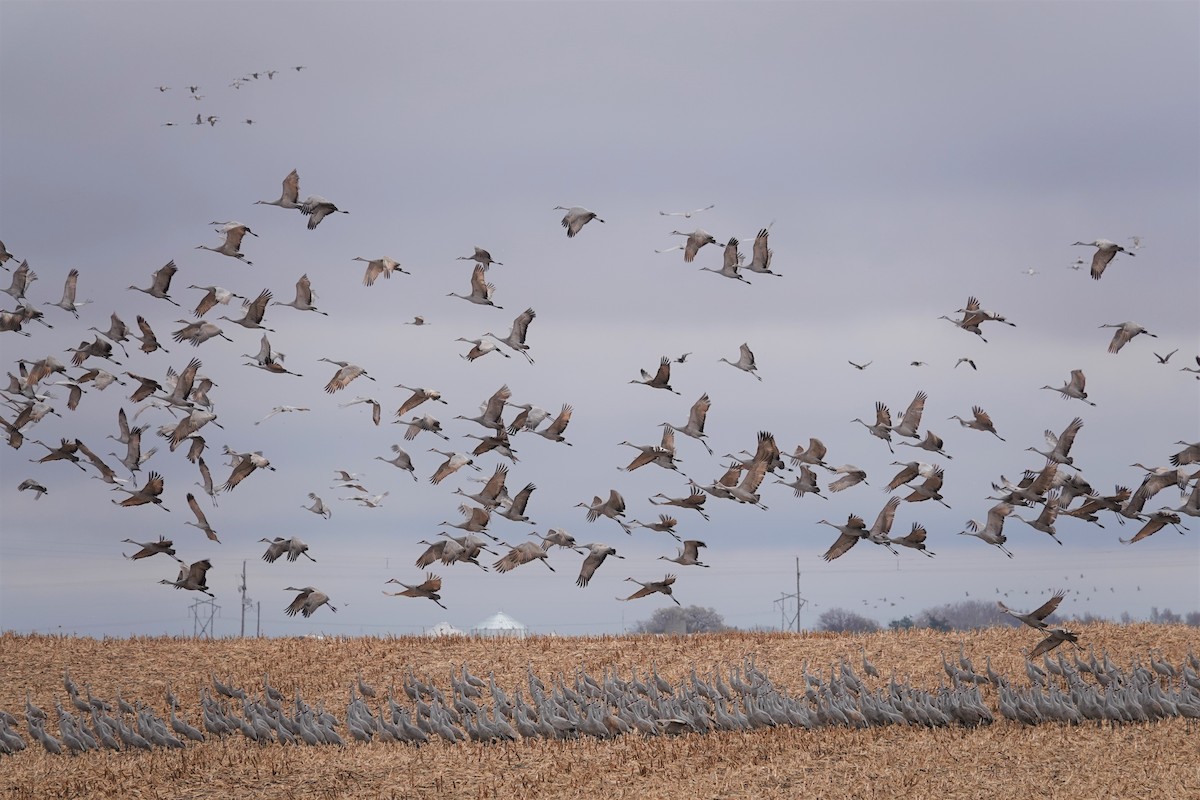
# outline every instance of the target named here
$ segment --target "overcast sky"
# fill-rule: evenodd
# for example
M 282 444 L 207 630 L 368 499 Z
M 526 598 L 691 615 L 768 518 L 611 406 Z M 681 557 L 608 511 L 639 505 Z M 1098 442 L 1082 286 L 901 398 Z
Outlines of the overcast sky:
M 5 2 L 0 8 L 0 240 L 40 276 L 27 293 L 54 327 L 0 334 L 5 369 L 77 346 L 115 312 L 128 324 L 143 314 L 170 351 L 93 364 L 159 378 L 200 357 L 221 426 L 203 431 L 215 480 L 229 477 L 220 449 L 261 450 L 277 471 L 257 472 L 205 510 L 222 543 L 185 524 L 197 468 L 147 431 L 159 451 L 143 468 L 165 475 L 164 511 L 114 506 L 109 487 L 69 463 L 29 464 L 65 436 L 106 455 L 133 386 L 90 389 L 74 412 L 57 386 L 55 410 L 2 456 L 3 527 L 0 533 L 0 628 L 107 635 L 192 633 L 189 605 L 202 596 L 157 584 L 178 571 L 166 556 L 127 562 L 122 539 L 171 538 L 182 560 L 211 559 L 220 635 L 236 634 L 242 561 L 267 635 L 414 633 L 444 620 L 468 629 L 500 608 L 541 633 L 614 633 L 671 602 L 661 596 L 620 604 L 635 585 L 674 571 L 679 601 L 717 608 L 733 626 L 779 625 L 778 597 L 795 589 L 798 557 L 806 625 L 835 605 L 858 610 L 882 622 L 968 596 L 1031 607 L 1053 587 L 1071 589 L 1065 613 L 1200 609 L 1200 528 L 1181 537 L 1169 528 L 1133 546 L 1120 545 L 1137 527 L 1059 519 L 1060 545 L 1011 517 L 1005 527 L 1014 559 L 958 531 L 988 513 L 992 481 L 1042 467 L 1043 431 L 1085 420 L 1072 455 L 1098 492 L 1129 485 L 1200 436 L 1200 382 L 1184 371 L 1200 350 L 1200 155 L 1200 11 L 1194 3 L 149 4 Z M 619 549 L 584 590 L 573 585 L 583 557 L 563 550 L 506 575 L 438 564 L 446 612 L 427 600 L 383 597 L 386 580 L 421 581 L 413 562 L 463 500 L 500 460 L 493 452 L 435 487 L 427 480 L 443 459 L 428 447 L 468 451 L 484 428 L 463 419 L 504 383 L 518 402 L 576 409 L 563 445 L 523 433 L 507 485 L 536 484 L 526 526 L 494 517 L 489 532 L 514 543 L 554 527 Z M 706 542 L 704 570 L 656 560 L 675 551 L 668 535 L 587 520 L 577 503 L 620 490 L 632 519 L 655 520 L 651 494 L 686 495 L 685 478 L 654 466 L 620 473 L 636 451 L 616 443 L 651 444 L 706 391 L 713 399 L 707 429 L 715 455 L 680 435 L 681 470 L 707 484 L 764 429 L 788 452 L 815 435 L 829 446 L 828 463 L 862 466 L 870 482 L 824 499 L 765 482 L 762 509 L 709 498 L 710 522 L 679 510 L 679 533 Z M 838 534 L 816 520 L 875 519 L 897 459 L 942 463 L 949 506 L 903 503 L 892 534 L 925 524 L 934 558 L 862 544 L 831 564 L 819 558 Z M 289 302 L 299 275 L 307 272 L 327 317 L 272 306 L 264 321 L 294 378 L 242 366 L 261 334 L 215 318 L 241 315 L 233 305 L 208 312 L 232 339 L 193 347 L 169 341 L 209 284 Z M 748 274 L 749 286 L 698 269 L 720 267 L 721 249 L 710 245 L 686 265 L 670 231 L 702 228 L 749 251 L 756 231 L 770 224 L 776 277 Z M 898 417 L 918 389 L 929 393 L 923 424 L 943 437 L 952 460 L 879 441 L 859 425 L 881 400 Z M 409 443 L 389 420 L 408 394 L 398 384 L 438 388 L 448 403 L 420 407 L 443 421 L 450 443 L 423 434 Z M 532 364 L 494 354 L 468 364 L 460 337 L 500 334 L 529 306 Z M 300 195 L 325 195 L 345 211 L 308 230 L 299 212 L 267 206 L 292 168 L 300 172 Z M 1094 251 L 1070 243 L 1105 238 L 1129 246 L 1142 237 L 1136 257 L 1118 255 L 1098 283 L 1070 266 Z M 467 293 L 475 244 L 504 263 L 488 271 L 501 311 L 446 296 Z M 987 342 L 944 321 L 972 295 L 1017 326 L 984 325 Z M 301 621 L 283 616 L 288 586 L 318 586 L 338 608 Z M 370 493 L 390 492 L 379 509 L 361 508 L 331 486 L 334 468 L 360 472 Z M 246 222 L 245 263 L 200 249 L 221 243 L 210 220 Z M 316 561 L 263 563 L 261 537 L 303 538 Z M 180 267 L 169 292 L 184 309 L 130 290 L 171 259 Z M 371 374 L 332 396 L 321 391 L 336 369 L 321 357 L 361 364 Z M 411 272 L 363 287 L 361 258 L 387 255 Z M 688 351 L 671 376 L 678 396 L 628 382 Z M 1111 356 L 1103 324 L 1130 320 L 1151 330 Z M 946 419 L 979 404 L 990 413 L 1004 442 Z M 1084 369 L 1094 408 L 1038 387 L 1063 385 L 1072 369 Z M 568 240 L 557 206 L 584 205 L 602 217 Z M 80 320 L 53 306 L 69 269 L 79 268 Z M 376 459 L 399 442 L 412 455 L 420 481 Z M 745 341 L 756 353 L 761 383 L 725 364 Z M 367 406 L 338 406 L 362 394 L 384 403 L 384 425 L 373 427 Z M 329 521 L 301 509 L 312 491 L 334 507 Z M 40 501 L 15 487 L 29 477 L 50 489 Z M 278 404 L 311 408 L 254 424 Z M 136 420 L 155 428 L 172 417 L 153 408 Z M 1146 507 L 1182 504 L 1173 488 Z M 690 219 L 659 215 L 717 204 Z

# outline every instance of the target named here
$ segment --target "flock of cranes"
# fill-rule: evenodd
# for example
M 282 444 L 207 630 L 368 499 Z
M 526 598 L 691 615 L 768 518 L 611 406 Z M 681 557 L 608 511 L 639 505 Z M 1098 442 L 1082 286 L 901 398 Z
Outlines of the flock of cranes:
M 221 428 L 215 399 L 244 403 L 235 386 L 220 387 L 203 374 L 199 355 L 155 378 L 132 371 L 135 361 L 167 349 L 153 328 L 164 323 L 149 309 L 136 315 L 136 332 L 113 310 L 107 330 L 92 325 L 66 365 L 53 354 L 22 353 L 4 393 L 14 418 L 1 419 L 11 447 L 18 448 L 27 440 L 49 451 L 36 462 L 66 461 L 126 495 L 111 502 L 124 508 L 151 505 L 170 512 L 168 485 L 178 480 L 179 461 L 192 463 L 215 510 L 219 495 L 276 468 L 262 451 L 223 448 L 230 474 L 222 484 L 214 479 L 205 458 L 208 437 Z M 453 419 L 482 426 L 486 434 L 454 432 L 479 443 L 472 447 L 424 448 L 444 459 L 426 478 L 435 487 L 457 475 L 462 521 L 441 523 L 464 531 L 462 537 L 440 532 L 414 562 L 419 569 L 463 563 L 505 574 L 537 560 L 554 573 L 551 556 L 554 547 L 584 556 L 576 584 L 586 588 L 608 556 L 624 559 L 609 542 L 580 543 L 558 526 L 532 541 L 507 542 L 488 528 L 495 517 L 532 526 L 533 481 L 510 495 L 506 479 L 519 462 L 517 443 L 538 437 L 570 449 L 575 406 L 564 402 L 556 413 L 515 399 L 506 384 L 484 398 L 478 414 L 455 413 Z M 976 537 L 1013 558 L 1003 526 L 1010 516 L 1059 542 L 1055 520 L 1066 515 L 1100 525 L 1100 510 L 1142 526 L 1127 542 L 1138 542 L 1169 525 L 1182 532 L 1181 515 L 1200 516 L 1200 463 L 1200 443 L 1185 442 L 1168 467 L 1147 467 L 1135 491 L 1119 486 L 1108 496 L 1086 482 L 1070 451 L 1085 422 L 1077 417 L 1061 434 L 1046 430 L 1047 451 L 1027 447 L 1045 462 L 1011 480 L 999 474 L 984 523 L 969 520 L 960 534 Z M 663 420 L 661 438 L 649 444 L 619 443 L 639 451 L 622 471 L 658 467 L 687 481 L 683 497 L 656 492 L 646 502 L 694 511 L 706 521 L 709 497 L 766 510 L 763 487 L 781 483 L 800 499 L 868 484 L 866 471 L 853 464 L 829 465 L 826 444 L 814 436 L 785 455 L 772 432 L 760 430 L 751 449 L 725 454 L 719 477 L 704 483 L 676 448 L 676 434 L 695 441 L 714 457 L 706 427 L 713 402 L 707 391 L 692 403 L 682 424 Z M 195 246 L 240 262 L 239 292 L 198 280 L 187 288 L 205 293 L 168 339 L 210 352 L 235 339 L 216 323 L 221 320 L 261 335 L 259 350 L 242 363 L 287 381 L 298 375 L 271 342 L 278 305 L 324 317 L 308 272 L 295 281 L 294 301 L 280 302 L 268 287 L 255 292 L 245 287 L 256 274 L 241 247 L 263 240 L 243 221 L 212 221 L 221 243 Z M 899 555 L 905 548 L 933 558 L 928 527 L 915 520 L 905 535 L 891 535 L 897 515 L 905 505 L 931 501 L 950 509 L 942 492 L 949 470 L 937 462 L 891 461 L 901 469 L 884 490 L 903 493 L 887 500 L 869 528 L 860 514 L 849 514 L 844 525 L 820 519 L 839 533 L 824 555 L 825 562 L 844 557 L 861 539 Z M 29 437 L 47 417 L 64 418 L 52 386 L 66 387 L 68 412 L 76 409 L 83 395 L 115 384 L 134 387 L 127 400 L 138 405 L 133 420 L 148 411 L 165 416 L 160 427 L 132 424 L 120 407 L 116 442 L 126 445 L 125 457 L 112 453 L 130 474 L 125 479 L 85 443 L 94 433 L 72 432 L 56 446 Z M 926 425 L 926 410 L 937 398 L 919 390 L 897 419 L 883 400 L 874 402 L 874 417 L 852 419 L 895 455 L 899 444 L 951 462 L 946 441 Z M 745 273 L 776 277 L 769 237 L 773 223 L 758 230 L 748 264 L 734 236 L 723 242 L 705 230 L 671 231 L 685 242 L 656 252 L 683 251 L 683 263 L 694 263 L 709 243 L 721 247 L 721 267 L 696 267 L 748 285 Z M 580 504 L 588 523 L 608 518 L 630 537 L 639 528 L 678 540 L 678 553 L 657 557 L 684 567 L 709 568 L 699 557 L 705 541 L 679 536 L 677 518 L 662 513 L 656 523 L 628 518 L 626 499 L 617 488 L 606 488 Z M 429 410 L 439 405 L 461 409 L 471 397 L 445 398 L 437 388 L 392 384 L 406 394 L 394 414 L 408 443 L 427 433 L 449 443 L 451 437 Z M 53 323 L 26 295 L 37 274 L 0 244 L 0 264 L 12 273 L 8 294 L 16 306 L 0 313 L 0 331 L 38 341 L 27 327 Z M 514 352 L 536 369 L 531 333 L 537 333 L 537 313 L 531 306 L 514 317 L 509 330 L 455 338 L 472 346 L 462 357 L 470 363 L 495 353 L 508 360 Z M 319 194 L 300 198 L 299 171 L 294 168 L 283 180 L 279 199 L 243 202 L 301 213 L 312 232 L 328 217 L 350 213 Z M 179 562 L 178 574 L 159 583 L 212 595 L 208 581 L 211 559 L 181 560 L 171 539 L 161 535 L 156 543 L 124 539 L 142 548 L 131 559 L 165 555 Z M 446 257 L 471 264 L 469 294 L 448 294 L 477 306 L 498 310 L 492 267 L 508 269 L 486 249 L 475 246 L 472 254 Z M 1016 324 L 972 296 L 954 314 L 940 317 L 987 343 L 985 331 L 1015 329 Z M 305 372 L 324 362 L 336 368 L 323 388 L 330 395 L 380 379 L 352 361 L 322 357 L 310 360 Z M 153 300 L 151 308 L 182 307 L 172 292 L 182 270 L 173 259 L 151 274 L 149 286 L 129 286 Z M 662 354 L 654 373 L 642 369 L 629 383 L 680 395 L 672 385 L 673 368 L 691 369 L 687 353 L 677 358 Z M 298 537 L 267 537 L 266 563 L 319 560 Z M 68 271 L 61 301 L 51 304 L 78 321 L 89 302 L 76 294 L 90 277 L 74 268 Z M 423 581 L 391 579 L 405 588 L 392 596 L 429 599 L 444 608 L 443 580 L 427 570 Z M 377 510 L 393 490 L 369 492 L 358 475 L 342 472 L 336 487 L 359 493 L 339 500 Z M 288 587 L 298 594 L 284 612 L 307 617 L 334 603 L 318 587 Z M 408 273 L 394 258 L 351 256 L 367 265 L 362 282 L 369 290 L 380 279 Z M 641 587 L 622 601 L 662 594 L 675 604 L 676 573 L 658 579 L 624 576 Z M 557 206 L 567 238 L 576 239 L 590 221 L 606 221 L 582 206 Z M 989 411 L 975 404 L 968 418 L 956 414 L 945 418 L 1005 443 Z M 1135 253 L 1100 238 L 1085 244 L 1096 248 L 1090 275 L 1098 281 L 1117 255 Z M 1072 369 L 1064 386 L 1042 386 L 1095 408 L 1082 369 Z M 419 482 L 421 463 L 400 444 L 390 444 L 391 457 L 374 456 Z M 1117 329 L 1107 350 L 1115 355 L 1147 330 L 1133 321 L 1099 325 Z M 185 494 L 193 525 L 216 545 L 222 541 L 192 492 Z M 764 383 L 749 342 L 740 343 L 737 359 L 717 358 Z M 483 456 L 499 459 L 479 492 L 465 491 L 460 471 L 480 471 Z M 362 394 L 338 406 L 369 405 L 373 427 L 379 427 L 387 399 Z M 1173 486 L 1189 498 L 1178 508 L 1149 509 L 1151 498 Z M 54 495 L 53 474 L 21 481 L 18 490 Z M 313 405 L 279 405 L 253 424 L 312 411 Z M 329 520 L 334 507 L 313 490 L 304 509 Z M 161 437 L 168 453 L 142 447 L 142 435 Z M 564 509 L 534 504 L 537 517 L 564 516 Z M 1041 507 L 1034 519 L 1013 514 L 1018 507 Z M 241 314 L 210 314 L 241 300 Z M 660 214 L 689 218 L 712 207 Z M 818 469 L 839 476 L 822 486 Z M 966 356 L 956 362 L 978 370 L 975 360 Z M 848 362 L 860 372 L 874 362 Z M 125 345 L 132 340 L 140 343 L 132 356 Z M 137 477 L 155 455 L 154 468 Z M 408 325 L 426 325 L 419 315 Z M 232 441 L 244 434 L 224 431 Z
M 299 73 L 308 67 L 301 65 L 297 65 L 285 70 L 269 69 L 248 72 L 229 83 L 227 87 L 239 91 L 245 86 L 253 85 L 263 80 L 274 81 L 277 74 L 294 72 Z M 199 93 L 206 88 L 198 84 L 191 84 L 179 89 L 165 85 L 159 85 L 154 88 L 159 94 L 168 97 L 186 92 L 186 96 L 197 103 L 203 101 L 209 96 Z M 216 114 L 198 112 L 190 125 L 196 127 L 207 125 L 213 129 L 223 118 Z M 238 122 L 251 127 L 259 122 L 252 118 L 244 118 Z M 161 127 L 179 127 L 183 124 L 168 120 Z M 173 95 L 166 95 L 169 91 Z
M 655 665 L 623 675 L 615 667 L 594 678 L 581 666 L 570 676 L 560 673 L 545 681 L 527 667 L 524 685 L 500 687 L 493 670 L 486 679 L 472 674 L 466 663 L 450 667 L 448 687 L 405 669 L 400 692 L 390 686 L 384 695 L 359 674 L 349 686 L 347 705 L 340 719 L 321 702 L 311 706 L 297 689 L 290 699 L 264 673 L 261 686 L 240 686 L 211 675 L 211 688 L 202 684 L 198 703 L 183 704 L 168 682 L 165 692 L 166 718 L 148 700 L 97 697 L 86 682 L 81 690 L 65 669 L 63 679 L 67 705 L 56 698 L 53 713 L 37 706 L 27 691 L 23 716 L 26 735 L 22 735 L 20 717 L 0 709 L 0 755 L 16 755 L 34 740 L 50 755 L 111 751 L 184 749 L 206 741 L 240 737 L 257 745 L 318 746 L 380 743 L 452 746 L 465 741 L 485 743 L 694 734 L 790 727 L 810 730 L 896 726 L 977 728 L 994 724 L 998 716 L 1019 725 L 1151 723 L 1172 718 L 1200 719 L 1200 660 L 1190 652 L 1178 666 L 1150 651 L 1145 666 L 1138 657 L 1123 669 L 1106 654 L 1050 659 L 1041 645 L 1026 658 L 1024 683 L 994 671 L 989 655 L 981 674 L 961 646 L 957 664 L 941 658 L 950 684 L 929 692 L 893 675 L 886 682 L 863 650 L 860 674 L 846 657 L 813 674 L 803 666 L 798 687 L 778 686 L 750 656 L 699 673 L 694 665 L 674 683 L 664 678 Z M 396 594 L 437 600 L 438 582 L 432 579 Z M 1042 608 L 1019 618 L 1044 628 Z M 1047 642 L 1064 632 L 1052 630 Z

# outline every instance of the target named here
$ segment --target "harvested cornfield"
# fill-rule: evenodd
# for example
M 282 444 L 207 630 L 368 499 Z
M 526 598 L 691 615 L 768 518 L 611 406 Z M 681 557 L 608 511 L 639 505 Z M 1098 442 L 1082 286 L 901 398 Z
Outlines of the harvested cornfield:
M 1200 797 L 1200 726 L 1179 717 L 1150 724 L 1021 726 L 996 714 L 995 724 L 975 729 L 914 727 L 798 729 L 786 728 L 646 738 L 635 733 L 610 740 L 524 741 L 495 744 L 432 742 L 425 746 L 350 742 L 344 747 L 307 747 L 255 744 L 239 736 L 150 752 L 90 752 L 52 757 L 36 744 L 0 762 L 0 793 L 11 798 L 102 797 L 370 798 L 597 797 L 897 797 Z M 212 690 L 212 675 L 253 695 L 261 691 L 264 673 L 289 699 L 297 692 L 341 716 L 357 674 L 379 689 L 380 702 L 389 686 L 406 702 L 400 687 L 407 669 L 449 692 L 449 672 L 464 663 L 484 679 L 494 671 L 497 684 L 510 694 L 526 684 L 528 668 L 549 685 L 560 671 L 570 682 L 580 667 L 599 679 L 607 668 L 628 679 L 634 666 L 642 673 L 653 665 L 672 684 L 719 666 L 740 666 L 748 656 L 781 690 L 804 694 L 803 666 L 819 674 L 844 657 L 871 688 L 886 686 L 891 671 L 915 687 L 934 690 L 946 680 L 941 657 L 957 665 L 960 646 L 981 671 L 988 655 L 993 669 L 1017 684 L 1026 683 L 1022 651 L 1040 639 L 1036 630 L 994 629 L 963 635 L 920 631 L 852 636 L 735 633 L 684 637 L 535 638 L 512 640 L 398 638 L 229 640 L 151 639 L 94 639 L 10 636 L 0 638 L 0 708 L 20 717 L 26 694 L 53 719 L 55 702 L 68 706 L 62 670 L 99 697 L 139 700 L 165 715 L 167 684 L 181 702 L 179 715 L 197 721 L 201 688 Z M 1127 670 L 1135 657 L 1147 664 L 1152 649 L 1177 667 L 1200 643 L 1196 629 L 1179 626 L 1099 625 L 1080 628 L 1080 640 Z M 867 679 L 861 667 L 864 651 L 883 677 Z M 995 711 L 996 693 L 985 686 L 985 701 Z

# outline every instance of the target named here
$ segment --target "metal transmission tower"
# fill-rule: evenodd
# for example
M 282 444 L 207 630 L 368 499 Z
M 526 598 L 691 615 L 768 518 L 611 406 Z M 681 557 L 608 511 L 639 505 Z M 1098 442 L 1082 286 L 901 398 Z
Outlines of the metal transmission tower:
M 796 591 L 792 593 L 781 593 L 781 597 L 773 602 L 779 607 L 781 615 L 781 630 L 789 630 L 794 627 L 795 632 L 800 632 L 800 614 L 807 601 L 800 594 L 800 579 L 801 575 L 798 556 L 796 562 Z M 790 604 L 794 610 L 794 614 L 789 617 L 787 611 Z
M 247 608 L 253 607 L 254 601 L 247 596 L 246 567 L 246 561 L 243 561 L 243 567 L 241 575 L 241 582 L 238 589 L 241 595 L 241 615 L 240 636 L 244 638 L 245 634 L 245 621 Z
M 194 624 L 193 637 L 213 639 L 213 621 L 221 606 L 215 605 L 215 599 L 210 598 L 205 600 L 196 600 L 189 608 Z

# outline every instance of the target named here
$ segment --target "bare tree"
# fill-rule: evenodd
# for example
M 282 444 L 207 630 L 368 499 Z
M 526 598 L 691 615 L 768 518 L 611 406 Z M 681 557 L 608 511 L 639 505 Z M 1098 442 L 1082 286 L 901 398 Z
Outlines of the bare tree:
M 818 619 L 818 629 L 823 631 L 836 632 L 864 633 L 877 631 L 881 628 L 877 622 L 854 612 L 839 608 L 833 608 L 822 613 Z
M 649 619 L 639 622 L 633 630 L 638 633 L 665 634 L 685 634 L 719 632 L 727 629 L 722 616 L 713 609 L 692 605 L 684 607 L 664 608 L 655 611 Z

